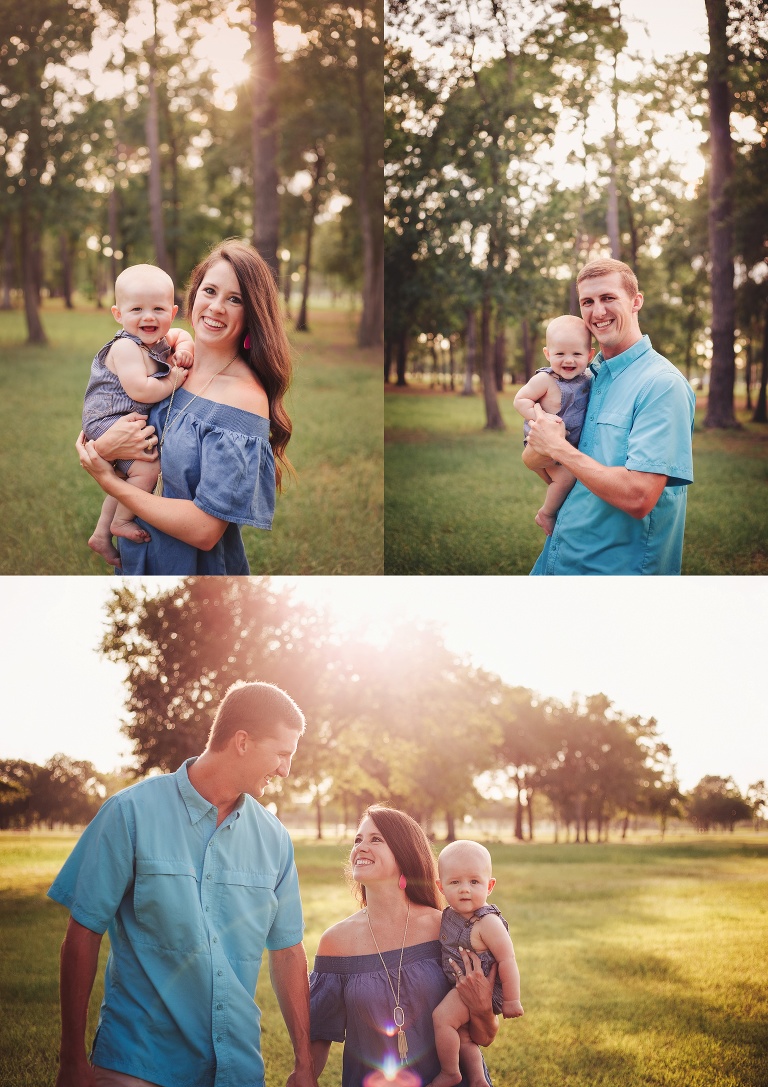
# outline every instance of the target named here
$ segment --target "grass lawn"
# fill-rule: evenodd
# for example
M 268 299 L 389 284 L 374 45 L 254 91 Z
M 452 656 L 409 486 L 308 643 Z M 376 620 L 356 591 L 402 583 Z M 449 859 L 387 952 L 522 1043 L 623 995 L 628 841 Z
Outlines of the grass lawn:
M 311 312 L 311 333 L 291 333 L 295 362 L 295 380 L 286 404 L 295 428 L 288 452 L 299 476 L 279 498 L 272 533 L 243 529 L 246 550 L 253 574 L 381 574 L 383 557 L 382 409 L 380 351 L 358 349 L 355 344 L 355 316 L 343 310 L 318 309 Z M 0 475 L 0 574 L 110 574 L 112 570 L 88 550 L 87 541 L 98 514 L 103 494 L 79 466 L 73 444 L 79 430 L 83 396 L 93 354 L 118 328 L 109 311 L 84 310 L 67 312 L 52 306 L 42 313 L 50 344 L 47 348 L 26 346 L 22 313 L 0 313 L 0 386 L 2 393 L 0 424 L 4 436 Z
M 492 898 L 509 920 L 521 971 L 524 1019 L 504 1023 L 486 1057 L 497 1087 L 758 1087 L 768 1083 L 768 841 L 748 833 L 654 844 L 551 845 L 491 845 L 498 885 Z M 6 1087 L 46 1087 L 54 1081 L 58 1040 L 57 957 L 67 920 L 64 909 L 44 899 L 44 892 L 75 841 L 74 836 L 0 834 L 0 998 L 6 1011 L 0 1020 L 0 1081 Z M 322 929 L 353 910 L 353 902 L 340 875 L 349 844 L 302 843 L 296 846 L 307 925 L 306 942 L 311 961 Z M 290 1046 L 264 969 L 259 988 L 268 1087 L 283 1085 L 290 1069 Z M 340 1046 L 334 1045 L 321 1087 L 335 1087 L 340 1081 Z M 92 1003 L 91 1031 L 95 1027 L 95 999 Z
M 390 387 L 385 398 L 385 569 L 388 574 L 464 575 L 481 574 L 528 575 L 543 545 L 544 535 L 532 519 L 543 500 L 544 483 L 521 464 L 522 420 L 511 405 L 516 389 L 508 389 L 499 398 L 507 429 L 502 432 L 483 431 L 485 419 L 481 394 L 467 399 L 448 392 L 413 389 L 397 390 Z M 704 431 L 703 408 L 698 407 L 694 440 L 694 484 L 689 491 L 682 573 L 687 575 L 768 574 L 768 427 L 748 422 L 748 412 L 737 413 L 745 428 L 736 432 Z

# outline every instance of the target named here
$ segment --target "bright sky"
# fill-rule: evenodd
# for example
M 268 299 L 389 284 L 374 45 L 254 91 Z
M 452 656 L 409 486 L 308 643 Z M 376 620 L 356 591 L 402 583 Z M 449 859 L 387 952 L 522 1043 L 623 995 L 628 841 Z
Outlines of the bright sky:
M 333 608 L 346 623 L 370 622 L 381 632 L 401 618 L 436 620 L 449 647 L 515 684 L 567 701 L 573 693 L 605 693 L 624 713 L 657 717 L 662 738 L 670 744 L 683 787 L 690 788 L 705 774 L 732 775 L 741 789 L 768 775 L 768 730 L 765 719 L 764 684 L 768 580 L 761 578 L 642 579 L 410 578 L 272 578 L 276 586 L 290 583 L 304 599 Z M 122 708 L 122 669 L 95 654 L 104 623 L 104 604 L 115 582 L 108 578 L 0 578 L 0 656 L 5 708 L 0 744 L 0 756 L 44 763 L 55 752 L 92 761 L 99 770 L 111 770 L 127 760 L 130 753 L 119 731 Z

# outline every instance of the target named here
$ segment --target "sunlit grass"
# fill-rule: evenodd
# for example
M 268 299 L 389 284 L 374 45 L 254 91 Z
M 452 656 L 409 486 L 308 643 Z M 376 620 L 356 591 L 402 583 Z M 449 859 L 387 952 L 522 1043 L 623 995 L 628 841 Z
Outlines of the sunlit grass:
M 466 398 L 448 392 L 390 391 L 385 397 L 385 570 L 391 574 L 487 574 L 528 575 L 544 543 L 543 533 L 532 520 L 543 499 L 544 483 L 522 465 L 522 420 L 512 406 L 514 388 L 499 396 L 507 429 L 502 432 L 485 431 L 482 395 Z M 751 423 L 747 412 L 738 412 L 744 428 L 736 432 L 704 431 L 702 409 L 698 410 L 694 440 L 694 484 L 689 491 L 682 574 L 765 574 L 768 570 L 768 426 Z
M 358 349 L 355 344 L 356 314 L 319 307 L 311 313 L 311 333 L 290 333 L 295 353 L 296 379 L 286 404 L 295 428 L 288 452 L 298 474 L 298 483 L 290 482 L 278 502 L 272 533 L 244 528 L 246 550 L 253 574 L 377 574 L 383 570 L 382 402 L 378 351 Z M 42 313 L 51 346 L 44 348 L 27 346 L 21 313 L 0 313 L 0 388 L 2 392 L 0 423 L 4 437 L 0 473 L 0 574 L 109 574 L 112 570 L 88 550 L 86 542 L 98 515 L 102 494 L 80 467 L 73 447 L 80 425 L 83 395 L 93 354 L 117 328 L 109 311 L 79 310 L 72 314 L 55 307 Z
M 768 841 L 749 832 L 652 844 L 491 844 L 497 886 L 492 898 L 508 919 L 521 970 L 524 1019 L 504 1023 L 486 1057 L 497 1087 L 762 1087 L 768 1077 Z M 53 1083 L 58 1038 L 57 953 L 66 925 L 66 911 L 44 899 L 44 892 L 75 840 L 74 836 L 1 834 L 0 843 L 0 998 L 7 1011 L 0 1021 L 0 1077 L 5 1087 L 45 1087 Z M 296 849 L 306 920 L 306 944 L 311 964 L 321 931 L 356 908 L 342 875 L 349 842 L 302 843 Z M 268 979 L 265 961 L 257 997 L 262 1010 L 268 1087 L 283 1083 L 291 1068 L 291 1049 Z M 340 1080 L 341 1046 L 334 1045 L 321 1087 L 336 1087 Z M 97 999 L 92 1000 L 92 1031 Z

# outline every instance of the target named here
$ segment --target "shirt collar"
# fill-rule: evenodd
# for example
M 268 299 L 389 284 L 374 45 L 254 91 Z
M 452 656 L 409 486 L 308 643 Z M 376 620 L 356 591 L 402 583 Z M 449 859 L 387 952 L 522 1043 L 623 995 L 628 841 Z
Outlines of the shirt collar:
M 213 804 L 207 800 L 197 791 L 189 780 L 188 769 L 196 760 L 196 756 L 186 760 L 175 773 L 178 789 L 187 809 L 190 820 L 193 825 L 205 817 L 209 812 L 217 810 Z M 227 821 L 239 819 L 245 804 L 245 794 L 241 794 L 236 806 Z
M 606 360 L 600 351 L 589 367 L 596 376 L 600 370 L 604 365 L 610 373 L 612 377 L 616 377 L 631 364 L 648 351 L 652 349 L 651 341 L 648 335 L 643 335 L 639 340 L 626 350 L 613 358 Z

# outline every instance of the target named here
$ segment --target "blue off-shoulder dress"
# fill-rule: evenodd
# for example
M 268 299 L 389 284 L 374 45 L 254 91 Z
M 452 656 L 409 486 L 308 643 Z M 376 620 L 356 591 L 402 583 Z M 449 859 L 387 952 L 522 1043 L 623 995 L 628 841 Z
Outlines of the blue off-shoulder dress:
M 365 1087 L 367 1077 L 378 1070 L 391 1074 L 400 1066 L 393 1016 L 394 999 L 381 959 L 377 954 L 358 956 L 317 956 L 310 976 L 311 1040 L 344 1042 L 342 1087 Z M 434 1041 L 432 1012 L 452 987 L 442 972 L 440 941 L 432 941 L 404 948 L 399 1001 L 404 1011 L 408 1051 L 406 1067 L 415 1076 L 414 1085 L 429 1084 L 441 1071 Z M 383 952 L 383 958 L 396 989 L 401 950 Z M 486 1081 L 492 1084 L 486 1068 Z
M 244 410 L 192 395 L 182 387 L 175 392 L 161 455 L 164 497 L 190 500 L 202 510 L 228 523 L 223 536 L 210 551 L 203 551 L 162 532 L 138 518 L 136 522 L 150 534 L 151 540 L 146 544 L 118 538 L 123 575 L 246 575 L 250 572 L 240 532 L 241 524 L 269 530 L 272 525 L 276 491 L 274 458 L 269 441 L 270 420 Z M 152 407 L 148 421 L 161 436 L 168 412 L 168 400 Z

